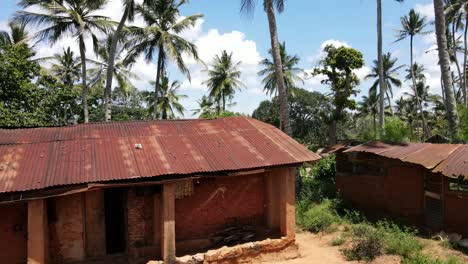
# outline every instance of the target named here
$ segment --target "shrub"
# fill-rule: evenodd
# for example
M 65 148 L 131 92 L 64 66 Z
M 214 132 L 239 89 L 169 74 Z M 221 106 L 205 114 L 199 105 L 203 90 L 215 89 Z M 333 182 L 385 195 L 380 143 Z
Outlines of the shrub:
M 304 203 L 299 206 L 299 210 L 297 210 L 297 224 L 303 229 L 308 231 L 318 233 L 316 232 L 326 231 L 331 232 L 335 226 L 341 222 L 341 220 L 336 211 L 334 207 L 334 202 L 330 200 L 325 200 L 321 204 L 308 206 L 307 208 Z
M 330 244 L 333 246 L 338 246 L 342 245 L 346 242 L 345 238 L 341 235 L 337 237 L 332 240 Z
M 409 257 L 402 260 L 402 264 L 461 264 L 462 262 L 458 259 L 452 256 L 446 259 L 447 260 L 443 260 L 436 258 L 434 258 L 419 252 L 419 253 L 413 255 Z
M 384 133 L 383 140 L 385 141 L 394 142 L 396 143 L 406 141 L 410 138 L 411 134 L 409 129 L 405 123 L 400 119 L 396 117 L 389 117 L 385 119 Z
M 468 142 L 468 107 L 465 107 L 460 105 L 459 107 L 460 125 L 460 133 L 461 139 L 465 141 L 466 142 Z
M 351 248 L 344 250 L 344 253 L 348 261 L 357 260 L 363 260 L 370 261 L 383 254 L 384 244 L 383 238 L 379 231 L 375 228 L 369 225 L 365 224 L 361 224 L 353 227 L 352 230 L 353 239 Z
M 416 234 L 416 230 L 406 227 L 399 227 L 398 225 L 384 221 L 382 221 L 377 223 L 377 229 L 384 235 L 385 251 L 390 254 L 399 255 L 405 257 L 407 257 L 413 254 L 422 250 L 422 246 L 421 242 L 417 239 Z
M 311 170 L 301 169 L 301 173 L 303 177 L 302 188 L 301 187 L 300 199 L 309 201 L 314 202 L 320 202 L 325 199 L 333 199 L 336 197 L 335 178 L 336 163 L 334 154 L 320 160 Z

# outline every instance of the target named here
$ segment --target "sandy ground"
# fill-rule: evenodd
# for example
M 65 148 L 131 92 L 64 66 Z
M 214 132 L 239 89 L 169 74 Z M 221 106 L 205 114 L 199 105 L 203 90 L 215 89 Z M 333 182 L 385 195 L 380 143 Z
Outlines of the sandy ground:
M 254 261 L 254 263 L 266 263 L 289 264 L 331 264 L 354 263 L 367 263 L 365 262 L 351 261 L 346 261 L 339 247 L 330 246 L 331 241 L 340 234 L 339 233 L 320 235 L 305 232 L 296 234 L 297 250 L 293 249 L 277 254 L 271 254 L 262 257 L 262 260 L 258 262 Z M 456 256 L 464 263 L 468 263 L 468 255 L 458 251 L 442 247 L 439 242 L 425 239 L 420 239 L 425 246 L 423 253 L 444 259 L 450 256 Z M 400 257 L 385 255 L 387 256 L 382 256 L 371 262 L 371 264 L 398 264 L 401 262 Z

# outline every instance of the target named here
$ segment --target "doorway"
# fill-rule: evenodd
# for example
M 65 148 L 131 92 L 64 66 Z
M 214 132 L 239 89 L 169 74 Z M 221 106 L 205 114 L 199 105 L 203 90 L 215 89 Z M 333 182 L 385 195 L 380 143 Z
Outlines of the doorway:
M 125 193 L 123 189 L 106 189 L 104 193 L 105 213 L 105 224 L 106 246 L 106 254 L 115 254 L 122 253 L 126 251 L 126 235 L 125 212 Z

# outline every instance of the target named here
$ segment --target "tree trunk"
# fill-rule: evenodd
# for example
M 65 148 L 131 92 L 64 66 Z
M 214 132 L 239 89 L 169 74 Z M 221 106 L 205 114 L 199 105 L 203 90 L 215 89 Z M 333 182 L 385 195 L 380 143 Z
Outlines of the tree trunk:
M 464 37 L 464 53 L 463 76 L 463 87 L 462 85 L 463 99 L 464 105 L 467 106 L 467 92 L 466 87 L 467 77 L 466 73 L 467 69 L 468 49 L 468 24 L 467 26 L 468 20 L 468 12 L 465 16 L 465 20 Z
M 282 124 L 284 129 L 284 132 L 290 136 L 292 136 L 292 131 L 289 118 L 289 108 L 287 95 L 284 81 L 284 77 L 282 63 L 280 53 L 279 43 L 276 22 L 275 13 L 273 5 L 272 0 L 265 0 L 264 2 L 268 18 L 270 34 L 272 50 L 275 67 L 275 73 L 277 82 L 279 98 L 280 108 L 280 116 L 282 120 Z
M 105 121 L 107 122 L 111 121 L 112 101 L 112 85 L 114 68 L 115 58 L 117 47 L 118 42 L 120 39 L 122 29 L 126 22 L 129 12 L 128 8 L 125 8 L 124 14 L 123 14 L 118 26 L 112 38 L 112 41 L 110 49 L 109 54 L 107 69 L 107 74 L 105 92 L 104 100 L 105 102 Z
M 222 100 L 222 107 L 224 113 L 226 110 L 226 103 L 225 96 L 223 93 Z
M 390 111 L 392 118 L 394 115 L 393 107 L 392 105 L 391 98 L 387 90 L 386 93 L 387 101 L 389 104 Z
M 154 119 L 158 119 L 158 109 L 157 109 L 159 98 L 157 97 L 159 97 L 158 93 L 160 88 L 160 81 L 163 69 L 163 59 L 164 53 L 162 47 L 159 47 L 159 52 L 158 56 L 157 69 L 155 87 L 155 95 L 154 101 L 155 105 L 154 112 Z
M 412 82 L 413 90 L 415 95 L 417 106 L 419 109 L 420 113 L 420 117 L 422 121 L 423 131 L 423 138 L 427 137 L 427 132 L 426 123 L 421 101 L 418 93 L 417 88 L 414 70 L 413 67 L 414 63 L 413 56 L 413 36 L 411 36 L 410 39 L 410 70 Z
M 374 137 L 378 136 L 377 135 L 377 132 L 376 119 L 375 113 L 372 114 L 373 118 L 373 123 Z
M 88 104 L 87 100 L 88 92 L 87 82 L 86 67 L 86 62 L 85 45 L 84 40 L 82 35 L 80 35 L 79 38 L 79 43 L 80 53 L 82 73 L 82 99 L 83 109 L 84 119 L 84 123 L 88 123 L 89 121 Z
M 378 62 L 379 84 L 380 91 L 379 102 L 379 119 L 380 133 L 380 137 L 382 137 L 384 132 L 385 117 L 385 113 L 384 104 L 386 90 L 385 88 L 385 84 L 383 64 L 382 31 L 382 4 L 381 0 L 377 0 L 377 15 L 378 49 Z
M 449 123 L 449 129 L 450 135 L 452 140 L 458 140 L 459 119 L 457 111 L 457 107 L 455 99 L 455 95 L 453 91 L 453 84 L 452 79 L 450 73 L 450 61 L 449 54 L 447 48 L 447 41 L 445 32 L 446 24 L 445 26 L 444 0 L 433 0 L 434 4 L 435 22 L 435 26 L 437 41 L 439 58 L 439 62 L 444 85 L 444 92 L 446 100 L 446 111 L 447 119 Z
M 454 59 L 454 63 L 455 63 L 459 79 L 459 83 L 460 89 L 464 89 L 462 88 L 465 87 L 465 83 L 464 74 L 462 74 L 457 56 L 457 52 L 456 47 L 457 49 L 456 40 L 456 30 L 455 23 L 452 23 L 452 28 L 451 26 L 452 34 L 452 51 Z M 465 53 L 466 51 L 466 38 L 465 40 Z M 466 62 L 466 60 L 464 63 L 465 66 Z

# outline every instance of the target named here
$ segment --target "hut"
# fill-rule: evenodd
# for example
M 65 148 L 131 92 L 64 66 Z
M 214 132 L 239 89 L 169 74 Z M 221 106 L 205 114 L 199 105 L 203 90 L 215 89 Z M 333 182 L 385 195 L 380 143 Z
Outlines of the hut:
M 294 168 L 306 162 L 312 162 L 320 158 L 274 127 L 247 117 L 234 117 L 214 120 L 139 121 L 82 124 L 77 126 L 22 129 L 0 129 L 0 258 L 2 263 L 124 263 L 157 260 L 173 263 L 176 257 L 184 254 L 201 252 L 216 247 L 270 238 L 285 237 L 294 241 Z
M 425 227 L 432 231 L 444 230 L 448 232 L 456 232 L 468 237 L 468 145 L 454 144 L 411 143 L 397 144 L 389 144 L 378 142 L 371 142 L 365 144 L 337 151 L 337 171 L 336 182 L 337 188 L 342 198 L 351 205 L 365 211 L 371 215 L 389 217 L 420 227 Z

